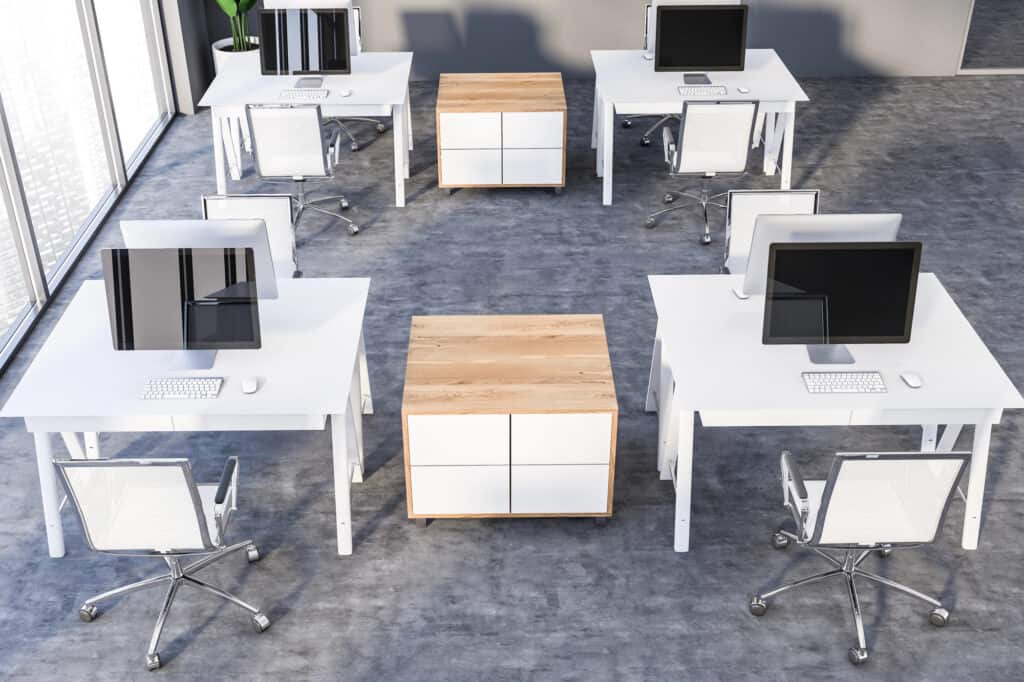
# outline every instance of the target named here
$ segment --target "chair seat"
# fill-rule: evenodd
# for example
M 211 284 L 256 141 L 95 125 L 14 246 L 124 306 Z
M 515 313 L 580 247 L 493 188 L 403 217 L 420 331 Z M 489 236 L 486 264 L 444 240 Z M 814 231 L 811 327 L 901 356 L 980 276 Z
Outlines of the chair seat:
M 804 526 L 804 541 L 809 540 L 813 536 L 824 492 L 826 481 L 822 480 L 810 480 L 804 482 L 808 497 L 808 514 L 806 522 Z

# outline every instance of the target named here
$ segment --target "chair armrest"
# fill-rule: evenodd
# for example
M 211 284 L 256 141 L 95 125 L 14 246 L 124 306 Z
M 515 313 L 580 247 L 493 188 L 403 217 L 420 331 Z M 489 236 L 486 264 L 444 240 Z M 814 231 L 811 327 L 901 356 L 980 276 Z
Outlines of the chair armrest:
M 665 161 L 670 167 L 674 169 L 676 165 L 676 144 L 675 139 L 668 125 L 664 125 L 662 129 L 663 144 Z
M 227 458 L 214 499 L 215 505 L 220 505 L 224 504 L 229 492 L 231 491 L 235 484 L 238 465 L 238 458 L 234 456 Z

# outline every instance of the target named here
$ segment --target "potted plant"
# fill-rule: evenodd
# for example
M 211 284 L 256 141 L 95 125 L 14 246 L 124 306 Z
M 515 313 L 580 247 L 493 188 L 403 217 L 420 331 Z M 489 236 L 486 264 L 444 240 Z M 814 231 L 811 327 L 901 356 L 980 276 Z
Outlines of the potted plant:
M 256 0 L 215 0 L 220 9 L 228 16 L 231 29 L 231 37 L 215 41 L 212 45 L 215 72 L 219 72 L 229 63 L 249 63 L 258 73 L 259 67 L 258 38 L 249 34 L 248 19 L 247 14 L 256 5 Z

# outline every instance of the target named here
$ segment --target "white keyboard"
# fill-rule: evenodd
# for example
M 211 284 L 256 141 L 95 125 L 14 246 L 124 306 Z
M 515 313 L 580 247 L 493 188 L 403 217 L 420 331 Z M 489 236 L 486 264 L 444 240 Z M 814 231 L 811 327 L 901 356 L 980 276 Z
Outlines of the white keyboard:
M 727 90 L 726 86 L 714 85 L 683 85 L 678 87 L 678 91 L 681 96 L 688 97 L 706 97 L 723 96 L 727 95 Z
M 802 376 L 808 392 L 813 394 L 822 393 L 886 393 L 887 389 L 880 373 L 875 371 L 861 371 L 857 372 L 803 372 Z
M 327 98 L 329 92 L 327 89 L 307 88 L 282 89 L 279 94 L 279 100 L 287 102 L 305 103 L 322 102 Z
M 141 399 L 148 400 L 195 399 L 212 399 L 217 397 L 223 382 L 223 377 L 205 377 L 196 377 L 155 378 L 147 380 Z

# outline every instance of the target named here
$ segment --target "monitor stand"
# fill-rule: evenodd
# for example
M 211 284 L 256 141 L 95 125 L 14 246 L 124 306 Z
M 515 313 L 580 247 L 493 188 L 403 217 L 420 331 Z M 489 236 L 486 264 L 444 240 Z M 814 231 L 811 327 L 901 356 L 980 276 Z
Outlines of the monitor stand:
M 175 372 L 185 372 L 203 370 L 209 370 L 213 368 L 216 358 L 217 350 L 182 350 L 180 351 L 172 351 L 169 366 L 169 370 Z
M 713 83 L 706 73 L 684 73 L 684 84 L 689 85 L 709 85 Z
M 855 360 L 846 345 L 838 344 L 808 344 L 806 347 L 809 358 L 812 364 L 854 364 Z

